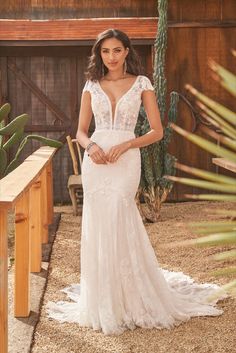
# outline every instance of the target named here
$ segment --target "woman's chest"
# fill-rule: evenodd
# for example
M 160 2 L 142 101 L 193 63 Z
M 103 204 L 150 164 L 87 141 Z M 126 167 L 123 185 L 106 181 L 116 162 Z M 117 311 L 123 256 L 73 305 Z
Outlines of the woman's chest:
M 141 91 L 135 88 L 124 94 L 116 101 L 112 102 L 109 96 L 100 90 L 98 89 L 92 92 L 91 97 L 92 108 L 96 123 L 100 123 L 103 122 L 103 125 L 108 126 L 112 128 L 116 127 L 116 128 L 132 130 L 136 123 L 141 103 Z

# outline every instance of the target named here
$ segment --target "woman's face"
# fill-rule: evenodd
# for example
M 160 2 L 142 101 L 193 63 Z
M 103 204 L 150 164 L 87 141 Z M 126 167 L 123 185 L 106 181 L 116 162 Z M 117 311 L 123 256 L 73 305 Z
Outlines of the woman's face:
M 104 64 L 108 69 L 110 71 L 116 71 L 123 67 L 124 62 L 129 50 L 128 48 L 124 48 L 124 47 L 123 43 L 119 40 L 115 38 L 110 38 L 104 40 L 101 46 L 101 57 Z

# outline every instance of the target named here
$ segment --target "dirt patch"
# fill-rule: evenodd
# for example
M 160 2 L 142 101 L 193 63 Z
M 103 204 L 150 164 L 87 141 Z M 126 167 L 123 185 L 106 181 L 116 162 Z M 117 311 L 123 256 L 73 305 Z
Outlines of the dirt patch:
M 59 290 L 73 283 L 78 283 L 80 279 L 80 243 L 81 217 L 74 217 L 70 206 L 55 209 L 61 213 L 61 220 L 54 244 L 49 271 L 49 277 L 40 319 L 35 334 L 32 352 L 37 353 L 47 352 L 68 353 L 103 353 L 107 352 L 120 353 L 189 353 L 193 352 L 202 353 L 235 353 L 234 335 L 236 315 L 236 300 L 229 298 L 220 302 L 219 307 L 224 309 L 224 315 L 217 317 L 205 317 L 193 318 L 189 321 L 171 330 L 145 329 L 138 328 L 133 331 L 127 331 L 119 336 L 106 336 L 102 333 L 88 328 L 81 328 L 77 324 L 65 323 L 61 324 L 47 317 L 45 309 L 45 305 L 49 300 L 54 301 L 66 299 L 66 295 Z M 223 204 L 207 202 L 167 204 L 163 205 L 161 220 L 155 224 L 147 224 L 146 227 L 150 240 L 155 251 L 160 265 L 164 268 L 177 271 L 182 271 L 200 282 L 208 281 L 223 284 L 229 279 L 222 278 L 214 278 L 211 271 L 220 266 L 224 267 L 224 262 L 213 261 L 209 256 L 218 251 L 217 247 L 203 248 L 190 247 L 166 248 L 162 246 L 168 243 L 193 237 L 186 222 L 217 219 L 210 211 L 205 212 L 206 207 L 212 210 Z M 233 204 L 225 203 L 224 209 L 232 209 Z

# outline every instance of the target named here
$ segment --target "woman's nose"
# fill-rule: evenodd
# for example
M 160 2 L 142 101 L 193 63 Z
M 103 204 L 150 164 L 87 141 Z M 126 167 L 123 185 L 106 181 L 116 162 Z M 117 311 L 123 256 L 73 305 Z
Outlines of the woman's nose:
M 109 59 L 113 59 L 114 58 L 114 54 L 115 53 L 111 52 L 109 54 Z

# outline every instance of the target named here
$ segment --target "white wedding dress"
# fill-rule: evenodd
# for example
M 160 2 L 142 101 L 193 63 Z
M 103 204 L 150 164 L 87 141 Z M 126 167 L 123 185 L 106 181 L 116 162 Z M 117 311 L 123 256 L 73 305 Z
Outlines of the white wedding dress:
M 141 165 L 140 152 L 138 148 L 127 150 L 115 163 L 106 164 L 95 164 L 85 151 L 82 167 L 82 178 L 84 197 L 82 220 L 81 251 L 81 277 L 80 284 L 72 284 L 69 288 L 62 289 L 73 301 L 48 302 L 47 307 L 48 316 L 62 322 L 75 322 L 82 326 L 90 327 L 96 330 L 102 330 L 104 334 L 120 334 L 127 329 L 133 329 L 138 326 L 145 328 L 170 328 L 194 316 L 213 316 L 220 315 L 223 311 L 215 307 L 215 302 L 208 303 L 207 298 L 220 288 L 214 284 L 197 284 L 189 277 L 180 272 L 171 272 L 160 268 L 134 199 L 140 180 Z M 83 91 L 90 91 L 92 107 L 96 124 L 96 129 L 90 138 L 106 151 L 115 145 L 134 138 L 134 131 L 141 103 L 141 95 L 143 90 L 153 90 L 150 80 L 145 76 L 139 75 L 131 87 L 117 102 L 113 118 L 111 101 L 98 82 L 87 81 Z

